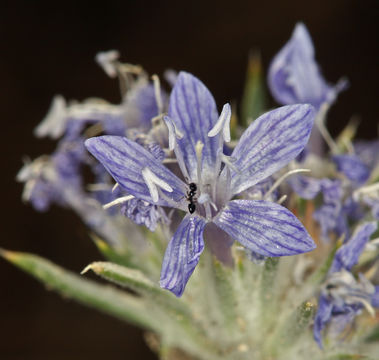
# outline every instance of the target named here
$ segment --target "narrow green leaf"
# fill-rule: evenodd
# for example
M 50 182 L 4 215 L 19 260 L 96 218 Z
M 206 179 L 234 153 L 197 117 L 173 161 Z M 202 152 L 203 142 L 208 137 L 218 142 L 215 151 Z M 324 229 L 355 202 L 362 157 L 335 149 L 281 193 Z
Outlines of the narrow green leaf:
M 251 121 L 255 120 L 256 118 L 264 112 L 265 108 L 265 84 L 260 55 L 258 51 L 253 51 L 249 56 L 247 72 L 246 82 L 241 104 L 241 114 L 242 126 L 247 127 Z
M 113 248 L 103 240 L 96 235 L 95 234 L 91 234 L 91 238 L 92 238 L 96 246 L 102 255 L 108 260 L 121 265 L 132 267 L 134 267 L 134 265 L 132 261 L 130 253 L 128 252 L 124 249 L 116 251 L 117 250 Z
M 108 285 L 102 285 L 92 281 L 83 279 L 79 276 L 64 269 L 41 257 L 27 253 L 15 252 L 4 250 L 0 250 L 0 255 L 7 260 L 31 275 L 46 285 L 48 289 L 56 291 L 65 297 L 73 299 L 81 303 L 121 319 L 149 329 L 158 330 L 161 322 L 149 312 L 144 299 L 135 297 Z
M 309 280 L 311 283 L 318 284 L 322 282 L 325 278 L 333 261 L 336 252 L 343 242 L 343 238 L 340 238 L 336 243 L 333 248 L 328 255 L 326 259 L 315 271 L 310 277 Z
M 139 294 L 148 298 L 152 299 L 156 302 L 182 314 L 188 314 L 188 311 L 182 301 L 180 301 L 173 295 L 169 291 L 161 289 L 158 285 L 145 276 L 142 272 L 136 269 L 133 269 L 107 262 L 94 262 L 86 267 L 82 272 L 82 275 L 89 270 L 91 270 L 98 275 L 107 280 L 134 291 Z
M 163 341 L 171 346 L 181 348 L 196 355 L 205 354 L 207 359 L 217 360 L 214 347 L 199 329 L 185 317 L 164 311 L 152 301 L 148 301 L 146 298 L 133 296 L 109 285 L 104 285 L 85 279 L 62 268 L 41 257 L 32 254 L 8 251 L 0 249 L 1 256 L 45 284 L 48 289 L 55 290 L 66 298 L 70 298 L 80 303 L 101 311 L 117 318 L 134 324 L 143 328 L 152 330 L 159 334 Z

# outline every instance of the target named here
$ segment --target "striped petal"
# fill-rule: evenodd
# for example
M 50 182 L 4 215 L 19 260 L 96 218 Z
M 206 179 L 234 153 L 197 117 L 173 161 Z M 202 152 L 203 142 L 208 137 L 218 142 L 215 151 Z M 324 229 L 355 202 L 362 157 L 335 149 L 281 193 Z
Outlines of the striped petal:
M 321 295 L 318 302 L 318 309 L 315 317 L 313 331 L 314 338 L 317 343 L 321 349 L 323 348 L 322 341 L 322 336 L 321 332 L 326 325 L 330 320 L 332 316 L 333 304 L 326 297 Z
M 237 159 L 233 164 L 238 170 L 238 172 L 232 171 L 232 193 L 235 194 L 239 193 L 271 175 L 296 157 L 304 148 L 308 140 L 312 128 L 315 115 L 315 110 L 311 105 L 306 104 L 302 105 L 291 105 L 278 108 L 263 115 L 253 122 L 244 133 L 231 156 Z
M 333 262 L 329 271 L 329 273 L 333 273 L 339 271 L 342 269 L 351 270 L 352 267 L 358 263 L 359 258 L 371 236 L 377 229 L 378 226 L 376 222 L 367 222 L 362 224 L 356 229 L 354 233 L 349 240 L 342 245 L 336 252 Z
M 196 145 L 199 140 L 204 144 L 202 152 L 202 173 L 206 179 L 208 175 L 212 178 L 217 156 L 217 150 L 220 145 L 219 140 L 220 134 L 210 138 L 208 134 L 215 125 L 218 119 L 218 114 L 215 102 L 213 96 L 202 82 L 191 74 L 184 72 L 180 72 L 171 94 L 168 114 L 175 124 L 182 132 L 184 136 L 177 140 L 178 147 L 177 151 L 181 152 L 189 174 L 190 180 L 196 182 L 197 178 L 197 168 Z
M 154 174 L 152 181 L 157 185 L 164 195 L 178 203 L 185 197 L 186 185 L 160 162 L 149 152 L 139 144 L 124 137 L 114 136 L 102 136 L 88 139 L 85 143 L 87 148 L 103 165 L 116 181 L 130 194 L 140 199 L 163 206 L 173 206 L 160 196 L 157 202 L 153 201 L 151 192 L 144 178 L 143 174 L 150 173 Z M 159 186 L 159 179 L 166 185 L 164 186 Z
M 299 254 L 313 250 L 316 246 L 308 233 L 301 223 L 290 211 L 278 204 L 261 200 L 235 200 L 230 202 L 213 222 L 223 230 L 249 250 L 264 256 L 273 257 Z
M 206 222 L 204 218 L 187 216 L 182 221 L 168 245 L 164 257 L 162 267 L 160 283 L 161 287 L 169 290 L 179 297 L 181 296 L 190 277 L 199 261 L 199 258 L 204 248 L 203 233 Z
M 325 102 L 332 103 L 340 91 L 345 89 L 347 85 L 346 81 L 341 81 L 334 86 L 328 84 L 322 75 L 315 59 L 313 43 L 309 33 L 304 24 L 298 23 L 295 28 L 291 38 L 273 59 L 270 65 L 268 73 L 268 84 L 272 94 L 277 102 L 284 105 L 286 104 L 309 103 L 318 108 Z
M 341 172 L 351 181 L 358 185 L 362 185 L 369 179 L 370 175 L 370 171 L 368 167 L 364 164 L 358 156 L 354 155 L 343 154 L 341 155 L 337 155 L 333 156 L 333 160 L 337 167 L 337 170 Z

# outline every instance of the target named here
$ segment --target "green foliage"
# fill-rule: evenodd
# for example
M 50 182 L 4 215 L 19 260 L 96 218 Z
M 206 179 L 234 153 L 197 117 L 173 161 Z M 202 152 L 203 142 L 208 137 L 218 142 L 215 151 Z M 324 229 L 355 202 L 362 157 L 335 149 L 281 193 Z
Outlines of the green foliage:
M 241 106 L 241 122 L 244 127 L 246 127 L 254 120 L 263 113 L 266 107 L 265 98 L 266 97 L 265 90 L 265 81 L 259 52 L 253 50 L 249 57 L 245 86 Z

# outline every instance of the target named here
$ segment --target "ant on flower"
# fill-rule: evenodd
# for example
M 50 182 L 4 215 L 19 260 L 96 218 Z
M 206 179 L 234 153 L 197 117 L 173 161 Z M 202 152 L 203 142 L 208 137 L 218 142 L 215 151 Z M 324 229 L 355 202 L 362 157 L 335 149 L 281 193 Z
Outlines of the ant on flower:
M 188 208 L 190 214 L 192 214 L 195 212 L 196 208 L 194 197 L 196 194 L 197 189 L 197 185 L 194 183 L 190 183 L 189 186 L 190 191 L 187 191 L 187 195 L 186 199 L 189 201 Z

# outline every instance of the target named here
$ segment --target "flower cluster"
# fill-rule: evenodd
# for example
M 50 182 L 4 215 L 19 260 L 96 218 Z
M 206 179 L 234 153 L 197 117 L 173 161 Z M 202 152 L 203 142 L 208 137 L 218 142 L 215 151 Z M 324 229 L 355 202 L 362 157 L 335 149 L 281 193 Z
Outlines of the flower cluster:
M 350 123 L 336 141 L 328 133 L 326 123 L 327 110 L 336 102 L 338 94 L 348 86 L 345 79 L 332 86 L 322 76 L 315 59 L 314 46 L 305 25 L 297 24 L 291 38 L 273 59 L 268 71 L 268 86 L 275 100 L 283 105 L 256 118 L 237 122 L 237 113 L 228 103 L 223 106 L 220 113 L 212 94 L 198 78 L 186 71 L 165 73 L 166 84 L 162 84 L 157 75 L 149 76 L 141 67 L 121 62 L 116 50 L 97 54 L 96 60 L 109 77 L 119 79 L 122 99 L 120 104 L 114 105 L 100 99 L 89 99 L 80 103 L 56 96 L 46 117 L 34 131 L 37 136 L 59 139 L 55 152 L 26 162 L 16 179 L 24 184 L 23 198 L 40 211 L 45 211 L 53 204 L 71 208 L 81 217 L 91 232 L 100 251 L 110 262 L 93 263 L 86 268 L 133 291 L 137 296 L 114 292 L 112 300 L 84 285 L 87 298 L 100 309 L 154 331 L 160 338 L 162 359 L 164 344 L 200 359 L 301 358 L 306 350 L 310 359 L 319 358 L 324 336 L 332 342 L 323 351 L 338 355 L 333 345 L 350 335 L 352 347 L 341 345 L 344 352 L 354 355 L 362 351 L 362 339 L 353 336 L 353 325 L 360 314 L 368 313 L 374 316 L 379 303 L 379 289 L 376 268 L 378 249 L 377 231 L 379 216 L 379 141 L 354 141 L 355 125 Z M 74 298 L 83 299 L 70 280 L 64 287 Z M 247 91 L 243 103 L 254 102 Z M 367 353 L 375 353 L 377 348 L 366 345 Z M 255 80 L 256 94 L 264 85 Z M 40 265 L 39 261 L 28 270 L 31 274 Z

